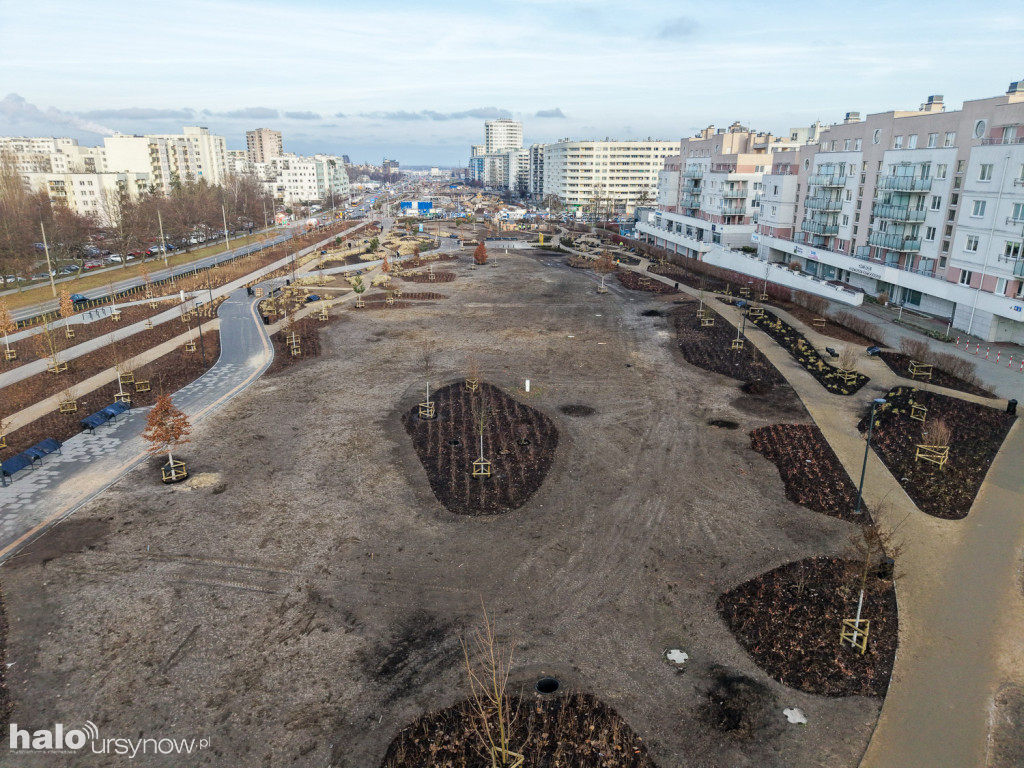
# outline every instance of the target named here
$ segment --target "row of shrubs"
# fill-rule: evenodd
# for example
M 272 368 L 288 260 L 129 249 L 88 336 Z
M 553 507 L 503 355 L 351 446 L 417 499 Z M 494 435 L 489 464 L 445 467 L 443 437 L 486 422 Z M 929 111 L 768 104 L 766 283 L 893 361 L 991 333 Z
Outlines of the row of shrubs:
M 984 384 L 977 375 L 977 368 L 975 363 L 950 353 L 936 352 L 923 340 L 908 338 L 901 338 L 899 345 L 899 352 L 912 360 L 929 364 L 942 371 L 960 379 L 967 384 L 984 389 Z

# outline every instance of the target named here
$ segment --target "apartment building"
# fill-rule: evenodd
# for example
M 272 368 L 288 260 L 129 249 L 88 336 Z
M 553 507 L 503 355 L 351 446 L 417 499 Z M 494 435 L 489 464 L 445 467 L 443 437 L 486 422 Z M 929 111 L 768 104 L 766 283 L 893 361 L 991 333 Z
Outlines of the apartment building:
M 505 118 L 485 121 L 485 154 L 492 154 L 509 150 L 518 150 L 523 148 L 523 123 Z
M 660 184 L 658 210 L 636 228 L 641 238 L 688 257 L 698 258 L 758 277 L 775 274 L 782 283 L 856 305 L 866 294 L 892 301 L 908 309 L 950 320 L 951 327 L 991 341 L 1024 341 L 1024 82 L 1013 82 L 1005 95 L 965 102 L 960 110 L 947 112 L 942 96 L 930 96 L 919 108 L 868 115 L 850 112 L 840 124 L 808 130 L 806 142 L 756 139 L 742 148 L 702 136 L 682 142 L 680 156 L 666 163 Z M 751 244 L 757 247 L 757 258 L 738 258 L 738 249 Z M 799 266 L 798 273 L 772 269 L 780 263 Z
M 342 158 L 325 155 L 306 157 L 288 154 L 272 158 L 267 163 L 254 163 L 255 171 L 265 189 L 278 203 L 286 205 L 321 200 L 340 202 L 348 197 L 350 190 L 348 175 Z
M 545 145 L 543 153 L 542 187 L 544 196 L 556 194 L 568 208 L 588 209 L 596 205 L 613 212 L 630 213 L 637 204 L 654 200 L 657 194 L 659 173 L 664 167 L 666 159 L 677 153 L 678 143 L 674 141 L 653 140 L 623 141 L 575 141 L 563 140 Z
M 542 200 L 544 196 L 544 182 L 543 178 L 544 170 L 544 157 L 546 144 L 532 144 L 529 149 L 529 164 L 527 190 L 530 197 L 536 200 Z
M 249 160 L 253 163 L 264 163 L 275 157 L 279 157 L 284 154 L 283 149 L 282 133 L 270 129 L 261 128 L 246 132 L 247 154 Z
M 820 140 L 785 157 L 779 156 L 764 184 L 778 190 L 775 216 L 762 216 L 756 236 L 760 256 L 770 261 L 796 262 L 806 274 L 828 281 L 837 281 L 926 314 L 951 319 L 952 327 L 992 341 L 1024 341 L 1024 83 L 1014 83 L 1003 96 L 965 102 L 961 110 L 946 111 L 942 96 L 931 96 L 916 110 L 873 114 L 862 121 L 856 113 L 820 134 Z
M 206 127 L 185 127 L 182 134 L 154 135 L 139 136 L 120 134 L 105 138 L 101 151 L 103 170 L 122 173 L 149 173 L 154 191 L 167 194 L 173 184 L 204 179 L 212 185 L 222 184 L 226 175 L 226 148 L 224 136 L 211 134 Z

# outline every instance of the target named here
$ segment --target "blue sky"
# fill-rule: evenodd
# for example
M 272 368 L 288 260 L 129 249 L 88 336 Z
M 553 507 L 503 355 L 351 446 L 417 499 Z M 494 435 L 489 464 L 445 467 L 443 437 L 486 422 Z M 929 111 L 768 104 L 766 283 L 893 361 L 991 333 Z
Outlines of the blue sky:
M 203 125 L 226 137 L 229 148 L 244 148 L 246 129 L 268 127 L 283 131 L 286 151 L 348 154 L 354 162 L 397 158 L 404 164 L 465 164 L 470 144 L 483 142 L 483 120 L 490 115 L 522 119 L 526 143 L 564 138 L 680 138 L 710 124 L 725 126 L 735 120 L 780 134 L 793 126 L 840 121 L 846 111 L 874 112 L 915 108 L 930 94 L 943 94 L 950 109 L 966 100 L 1002 94 L 1011 80 L 1024 79 L 1020 42 L 1024 26 L 1019 1 L 898 3 L 795 0 L 781 4 L 758 2 L 553 2 L 530 0 L 479 2 L 357 3 L 323 0 L 204 2 L 0 0 L 0 135 L 68 135 L 87 145 L 101 143 L 103 134 L 179 132 L 183 125 Z

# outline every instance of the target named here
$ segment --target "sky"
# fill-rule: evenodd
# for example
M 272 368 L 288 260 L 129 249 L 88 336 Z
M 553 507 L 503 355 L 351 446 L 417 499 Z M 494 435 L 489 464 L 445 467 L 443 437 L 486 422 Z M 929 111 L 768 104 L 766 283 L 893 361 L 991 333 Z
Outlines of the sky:
M 1002 95 L 1011 81 L 1024 79 L 1021 0 L 896 3 L 875 1 L 703 2 L 558 2 L 547 0 L 355 3 L 344 0 L 127 1 L 0 0 L 0 136 L 70 136 L 89 146 L 112 134 L 179 133 L 184 125 L 201 125 L 226 138 L 228 149 L 245 149 L 245 130 L 264 127 L 282 131 L 285 152 L 347 154 L 353 163 L 398 159 L 402 165 L 465 166 L 472 144 L 483 144 L 483 121 L 498 116 L 523 121 L 525 144 L 569 138 L 682 138 L 712 124 L 723 128 L 737 120 L 754 129 L 784 134 L 792 127 L 841 121 L 848 110 L 868 113 L 917 108 L 929 95 L 942 94 L 949 110 L 968 100 Z

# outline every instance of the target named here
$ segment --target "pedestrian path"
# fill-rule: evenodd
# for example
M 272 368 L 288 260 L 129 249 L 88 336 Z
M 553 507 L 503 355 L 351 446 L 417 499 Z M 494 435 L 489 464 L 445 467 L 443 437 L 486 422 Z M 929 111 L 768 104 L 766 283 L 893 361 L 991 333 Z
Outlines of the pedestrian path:
M 863 496 L 881 529 L 892 533 L 902 547 L 895 564 L 900 642 L 890 685 L 874 734 L 861 764 L 865 768 L 964 768 L 985 765 L 991 706 L 999 687 L 1007 683 L 1024 683 L 1024 600 L 1018 581 L 1019 557 L 1024 548 L 1024 476 L 1020 469 L 1020 456 L 1024 454 L 1024 428 L 1018 420 L 1011 429 L 967 518 L 958 521 L 937 519 L 919 511 L 875 453 L 869 454 Z M 881 363 L 867 372 L 872 380 L 854 397 L 831 395 L 766 334 L 748 323 L 747 338 L 779 369 L 795 390 L 852 479 L 859 477 L 865 442 L 855 428 L 868 402 L 898 384 L 907 384 Z M 736 328 L 741 324 L 741 309 L 716 302 L 714 309 Z M 820 348 L 824 338 L 792 317 L 785 318 Z M 999 392 L 1004 384 L 979 365 L 978 373 L 986 385 Z M 1001 408 L 1002 403 L 946 390 L 945 394 Z M 670 284 L 675 281 L 647 272 L 648 261 L 633 269 Z M 680 289 L 696 297 L 697 291 L 681 285 Z M 933 341 L 943 352 L 949 346 Z

